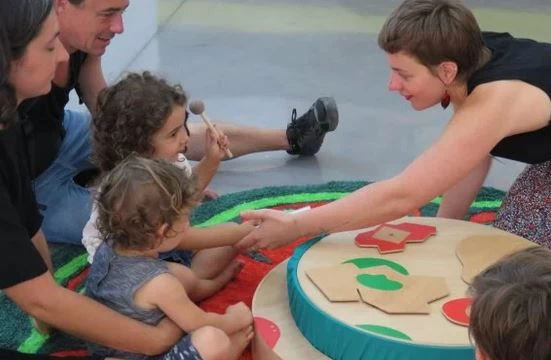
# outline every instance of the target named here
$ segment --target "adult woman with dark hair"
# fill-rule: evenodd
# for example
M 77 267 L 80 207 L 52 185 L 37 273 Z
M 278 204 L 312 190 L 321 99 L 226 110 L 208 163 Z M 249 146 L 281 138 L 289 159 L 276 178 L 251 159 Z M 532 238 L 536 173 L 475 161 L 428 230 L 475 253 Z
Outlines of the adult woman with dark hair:
M 549 247 L 551 242 L 551 45 L 526 39 L 517 39 L 508 34 L 481 32 L 472 12 L 457 0 L 405 0 L 388 18 L 379 35 L 379 45 L 386 51 L 391 69 L 389 89 L 398 92 L 418 111 L 438 105 L 453 105 L 453 115 L 441 137 L 396 177 L 363 187 L 345 198 L 301 214 L 290 215 L 268 210 L 243 213 L 246 218 L 263 220 L 262 224 L 238 244 L 243 248 L 277 247 L 300 236 L 357 229 L 400 218 L 439 195 L 444 194 L 438 216 L 456 218 L 463 218 L 487 175 L 493 155 L 531 164 L 514 184 L 500 211 L 495 225 Z
M 165 351 L 181 337 L 181 333 L 172 323 L 164 322 L 158 327 L 150 327 L 124 317 L 81 295 L 63 288 L 56 283 L 51 274 L 51 260 L 45 240 L 40 229 L 42 219 L 38 211 L 31 184 L 30 169 L 31 160 L 28 155 L 24 135 L 26 123 L 24 119 L 18 119 L 17 108 L 22 101 L 48 92 L 58 63 L 68 61 L 68 56 L 58 39 L 58 25 L 56 15 L 52 8 L 52 0 L 1 0 L 0 6 L 0 289 L 26 312 L 41 321 L 85 339 L 117 348 L 154 355 Z M 11 359 L 18 358 L 17 354 L 9 354 Z

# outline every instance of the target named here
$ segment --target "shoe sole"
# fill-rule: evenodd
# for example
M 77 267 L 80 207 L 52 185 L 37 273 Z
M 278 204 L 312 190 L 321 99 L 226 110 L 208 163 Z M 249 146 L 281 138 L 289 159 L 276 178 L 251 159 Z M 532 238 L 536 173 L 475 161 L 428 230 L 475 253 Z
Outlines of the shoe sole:
M 330 132 L 335 130 L 338 126 L 339 120 L 337 105 L 335 99 L 332 97 L 324 97 L 320 99 L 325 108 L 326 116 L 326 122 L 323 122 L 322 125 L 326 130 L 326 132 Z

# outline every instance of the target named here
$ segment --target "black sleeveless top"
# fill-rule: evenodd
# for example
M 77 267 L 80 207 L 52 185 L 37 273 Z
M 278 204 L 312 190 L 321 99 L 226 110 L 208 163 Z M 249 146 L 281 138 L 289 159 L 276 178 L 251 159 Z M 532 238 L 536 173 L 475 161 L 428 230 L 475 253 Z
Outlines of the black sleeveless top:
M 515 38 L 506 33 L 483 32 L 484 43 L 492 52 L 491 60 L 487 64 L 472 75 L 467 83 L 469 95 L 476 86 L 493 81 L 506 80 L 520 80 L 539 88 L 551 98 L 551 44 L 537 42 L 533 40 Z M 503 139 L 491 150 L 491 155 L 532 164 L 539 163 L 551 160 L 551 123 L 544 127 L 534 131 L 513 135 Z
M 32 177 L 34 178 L 39 175 L 51 165 L 57 156 L 58 151 L 65 133 L 63 126 L 64 109 L 69 100 L 69 94 L 74 88 L 80 97 L 80 91 L 78 83 L 81 68 L 86 58 L 87 54 L 78 50 L 70 55 L 69 64 L 69 75 L 68 82 L 66 87 L 59 87 L 52 83 L 52 88 L 48 94 L 39 97 L 26 100 L 19 107 L 19 113 L 22 120 L 27 122 L 28 131 L 26 131 L 27 141 L 32 170 Z

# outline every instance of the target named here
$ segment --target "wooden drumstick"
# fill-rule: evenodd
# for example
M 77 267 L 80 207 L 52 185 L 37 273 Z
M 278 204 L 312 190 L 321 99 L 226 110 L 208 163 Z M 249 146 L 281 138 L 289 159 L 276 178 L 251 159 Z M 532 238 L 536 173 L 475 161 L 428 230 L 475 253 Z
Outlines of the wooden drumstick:
M 216 128 L 212 124 L 208 118 L 205 113 L 205 106 L 202 100 L 194 100 L 189 103 L 189 108 L 192 113 L 201 117 L 201 118 L 213 133 L 218 137 L 220 137 L 220 134 Z M 225 152 L 228 158 L 233 158 L 233 153 L 226 147 Z

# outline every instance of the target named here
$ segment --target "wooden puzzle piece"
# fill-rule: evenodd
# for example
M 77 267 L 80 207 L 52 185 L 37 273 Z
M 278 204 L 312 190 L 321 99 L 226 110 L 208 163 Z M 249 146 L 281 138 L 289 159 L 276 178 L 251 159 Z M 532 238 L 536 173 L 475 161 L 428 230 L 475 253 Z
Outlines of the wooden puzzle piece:
M 442 312 L 446 319 L 453 323 L 463 326 L 468 327 L 470 319 L 470 307 L 472 303 L 472 298 L 459 298 L 446 302 L 442 307 Z
M 306 274 L 310 279 L 326 297 L 330 302 L 353 302 L 360 301 L 359 295 L 356 289 L 358 286 L 358 277 L 366 272 L 366 270 L 378 272 L 378 269 L 382 269 L 389 268 L 396 272 L 408 275 L 407 270 L 397 263 L 385 259 L 371 258 L 359 258 L 352 259 L 344 263 L 330 266 L 311 269 L 306 271 Z M 371 282 L 377 282 L 376 277 Z
M 374 291 L 366 288 L 358 289 L 362 301 L 383 311 L 390 314 L 430 314 L 430 308 L 424 299 L 418 296 L 410 296 L 405 302 L 402 293 L 386 293 Z
M 409 232 L 398 229 L 388 226 L 380 226 L 375 233 L 371 236 L 375 239 L 393 243 L 396 244 L 402 243 L 410 234 Z
M 385 312 L 393 314 L 426 314 L 430 313 L 429 303 L 444 297 L 449 294 L 444 278 L 429 276 L 405 276 L 390 269 L 373 269 L 367 274 L 363 274 L 360 276 L 384 276 L 388 284 L 393 284 L 385 289 L 380 286 L 376 287 L 370 286 L 362 286 L 357 289 L 363 302 L 371 305 Z M 402 284 L 401 288 L 393 285 L 397 283 Z M 364 280 L 363 285 L 367 284 Z M 390 287 L 394 288 L 389 290 Z
M 423 295 L 429 304 L 430 303 L 445 297 L 449 295 L 449 291 L 444 278 L 435 276 L 414 276 L 412 280 L 416 287 Z
M 444 278 L 431 276 L 417 276 L 405 275 L 384 265 L 361 269 L 352 263 L 347 263 L 311 269 L 305 272 L 310 279 L 326 297 L 330 302 L 355 302 L 360 300 L 388 313 L 428 314 L 430 310 L 428 304 L 449 294 Z
M 358 234 L 355 238 L 356 245 L 360 247 L 376 247 L 381 254 L 385 254 L 404 251 L 408 242 L 423 242 L 429 237 L 436 234 L 436 227 L 426 225 L 411 223 L 402 223 L 398 224 L 383 224 L 372 230 Z
M 405 222 L 407 223 L 403 223 L 392 225 L 395 227 L 402 230 L 411 233 L 405 241 L 415 243 L 419 242 L 423 242 L 433 235 L 436 235 L 437 231 L 436 227 L 434 226 Z
M 463 266 L 461 277 L 466 283 L 470 284 L 475 276 L 505 256 L 517 251 L 538 245 L 520 237 L 512 235 L 479 235 L 470 237 L 463 240 L 456 249 L 456 254 Z
M 357 246 L 362 247 L 374 247 L 378 249 L 379 253 L 384 254 L 405 251 L 405 239 L 397 243 L 390 241 L 385 240 L 374 237 L 374 235 L 384 226 L 382 225 L 372 230 L 358 234 L 355 238 L 355 242 Z
M 350 264 L 340 264 L 332 266 L 310 269 L 305 273 L 310 279 L 327 298 L 329 301 L 336 302 L 352 302 L 359 301 L 359 297 L 356 289 L 357 285 L 356 281 L 356 277 L 360 272 L 361 270 L 353 264 L 349 263 Z

